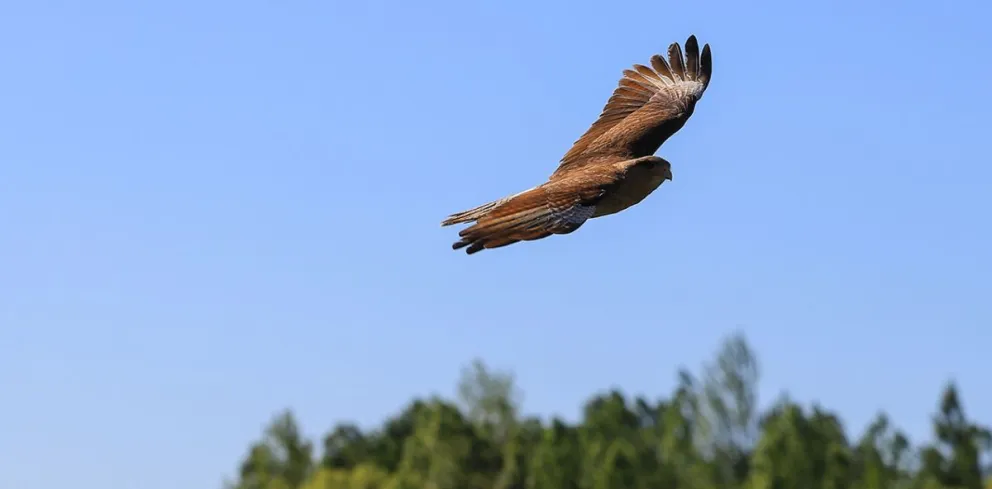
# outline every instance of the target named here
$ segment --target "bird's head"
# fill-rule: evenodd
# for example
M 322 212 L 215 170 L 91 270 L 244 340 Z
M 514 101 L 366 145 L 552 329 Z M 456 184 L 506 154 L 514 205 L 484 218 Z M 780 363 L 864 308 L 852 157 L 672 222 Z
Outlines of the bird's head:
M 660 157 L 654 156 L 650 156 L 639 159 L 637 162 L 637 166 L 642 168 L 655 175 L 662 176 L 664 180 L 672 180 L 672 172 L 670 162 Z

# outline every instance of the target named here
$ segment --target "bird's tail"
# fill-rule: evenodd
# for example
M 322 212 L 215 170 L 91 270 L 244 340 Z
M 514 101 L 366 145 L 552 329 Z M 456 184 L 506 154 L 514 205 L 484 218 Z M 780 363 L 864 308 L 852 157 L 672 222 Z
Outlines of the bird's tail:
M 449 226 L 455 224 L 472 222 L 477 220 L 489 212 L 495 207 L 508 200 L 508 198 L 504 198 L 487 203 L 474 208 L 452 214 L 442 221 L 441 226 Z
M 441 226 L 447 226 L 455 224 L 473 222 L 484 216 L 495 208 L 509 201 L 514 198 L 531 191 L 536 187 L 531 188 L 513 195 L 509 196 L 483 204 L 477 207 L 452 214 L 442 221 Z
M 452 248 L 456 250 L 467 247 L 466 253 L 472 254 L 482 250 L 505 246 L 521 241 L 530 241 L 540 239 L 556 233 L 563 234 L 572 231 L 568 222 L 559 223 L 544 191 L 536 188 L 524 192 L 479 206 L 453 215 L 444 221 L 443 225 L 467 222 L 475 222 L 472 226 L 459 231 L 460 240 L 453 244 Z

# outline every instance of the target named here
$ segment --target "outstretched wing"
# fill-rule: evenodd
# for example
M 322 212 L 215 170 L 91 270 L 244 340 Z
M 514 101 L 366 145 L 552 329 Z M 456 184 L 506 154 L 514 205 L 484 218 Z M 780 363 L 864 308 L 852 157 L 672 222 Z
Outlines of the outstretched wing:
M 563 157 L 552 178 L 571 170 L 599 160 L 606 155 L 630 159 L 654 154 L 662 143 L 682 127 L 691 114 L 709 83 L 712 71 L 711 51 L 708 44 L 704 46 L 701 56 L 696 38 L 692 34 L 685 43 L 686 55 L 684 61 L 682 50 L 678 43 L 672 43 L 668 49 L 668 61 L 656 54 L 651 59 L 651 67 L 635 64 L 632 69 L 627 69 L 599 117 Z

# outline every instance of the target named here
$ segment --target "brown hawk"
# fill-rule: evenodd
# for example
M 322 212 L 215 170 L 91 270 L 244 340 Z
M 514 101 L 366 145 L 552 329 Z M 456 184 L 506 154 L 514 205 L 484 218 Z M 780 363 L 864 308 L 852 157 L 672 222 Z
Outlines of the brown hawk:
M 693 34 L 685 43 L 685 59 L 679 43 L 672 43 L 668 49 L 668 61 L 656 54 L 650 60 L 651 67 L 638 64 L 626 70 L 599 117 L 562 158 L 558 167 L 545 183 L 524 191 L 450 216 L 442 222 L 442 226 L 470 222 L 474 224 L 459 232 L 460 240 L 453 244 L 453 249 L 466 248 L 468 254 L 519 242 L 541 239 L 554 234 L 568 234 L 581 227 L 586 220 L 619 212 L 638 203 L 672 176 L 670 163 L 654 154 L 663 143 L 686 123 L 709 83 L 712 70 L 711 52 L 708 43 L 701 51 Z

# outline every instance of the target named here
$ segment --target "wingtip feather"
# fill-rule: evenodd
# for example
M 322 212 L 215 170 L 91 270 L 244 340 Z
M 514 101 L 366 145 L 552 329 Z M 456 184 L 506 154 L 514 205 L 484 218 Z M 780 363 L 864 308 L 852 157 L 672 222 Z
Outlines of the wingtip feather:
M 699 55 L 699 48 L 698 43 L 694 35 L 690 35 L 685 44 L 686 70 L 686 75 L 689 80 L 698 80 Z
M 670 45 L 668 50 L 669 62 L 672 72 L 676 77 L 678 81 L 683 81 L 687 79 L 683 58 L 682 48 L 678 42 L 675 42 Z
M 703 47 L 700 57 L 699 80 L 706 86 L 708 86 L 712 72 L 712 57 L 710 45 L 707 42 Z
M 663 78 L 668 79 L 673 79 L 671 69 L 666 60 L 661 56 L 655 53 L 650 59 L 652 66 Z

